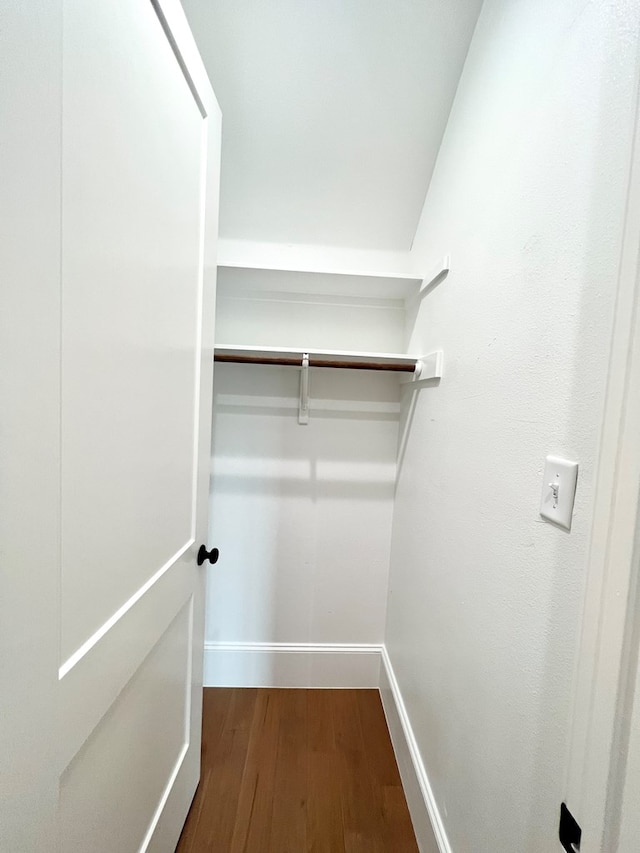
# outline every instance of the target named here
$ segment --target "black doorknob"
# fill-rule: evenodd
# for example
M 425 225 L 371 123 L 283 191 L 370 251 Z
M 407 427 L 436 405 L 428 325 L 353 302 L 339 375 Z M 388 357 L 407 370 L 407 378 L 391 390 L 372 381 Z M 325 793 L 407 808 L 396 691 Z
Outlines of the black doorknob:
M 219 550 L 216 548 L 211 549 L 211 551 L 207 551 L 205 545 L 201 545 L 198 552 L 197 557 L 197 565 L 200 566 L 208 559 L 211 564 L 215 564 L 218 560 L 219 556 Z

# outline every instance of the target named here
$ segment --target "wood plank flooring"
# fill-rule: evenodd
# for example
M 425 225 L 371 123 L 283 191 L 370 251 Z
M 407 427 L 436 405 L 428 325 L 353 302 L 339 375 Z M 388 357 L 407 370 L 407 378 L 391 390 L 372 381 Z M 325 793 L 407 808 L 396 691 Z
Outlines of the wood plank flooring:
M 374 690 L 329 690 L 206 688 L 204 692 L 202 777 L 175 853 L 387 853 L 417 853 L 417 847 L 378 692 Z

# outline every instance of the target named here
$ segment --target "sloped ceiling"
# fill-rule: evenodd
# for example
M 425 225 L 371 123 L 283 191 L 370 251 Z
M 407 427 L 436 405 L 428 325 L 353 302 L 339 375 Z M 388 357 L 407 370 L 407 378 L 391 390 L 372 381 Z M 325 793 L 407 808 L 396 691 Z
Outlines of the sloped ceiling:
M 409 250 L 482 0 L 182 0 L 223 112 L 221 236 L 231 239 L 372 249 Z

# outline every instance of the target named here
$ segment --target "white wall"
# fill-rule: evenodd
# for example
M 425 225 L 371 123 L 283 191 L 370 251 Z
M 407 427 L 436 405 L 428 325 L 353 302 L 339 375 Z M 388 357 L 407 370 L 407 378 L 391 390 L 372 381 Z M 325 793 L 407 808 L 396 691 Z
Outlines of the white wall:
M 637 3 L 485 0 L 413 246 L 417 270 L 449 251 L 455 261 L 451 273 L 422 302 L 410 344 L 414 350 L 445 349 L 446 371 L 441 386 L 405 394 L 393 533 L 387 647 L 453 853 L 536 853 L 557 849 L 557 821 L 563 789 L 573 673 L 581 611 L 596 454 L 622 226 L 633 113 L 639 20 Z M 551 452 L 579 460 L 581 466 L 572 533 L 553 527 L 538 516 L 543 460 Z
M 364 645 L 381 644 L 384 633 L 401 387 L 397 376 L 360 371 L 317 369 L 310 370 L 310 424 L 298 425 L 300 372 L 297 368 L 218 364 L 215 372 L 210 543 L 220 548 L 220 562 L 209 570 L 206 639 L 206 684 L 273 684 L 277 686 L 377 686 L 379 653 L 347 648 L 339 655 L 315 659 L 318 644 Z M 363 282 L 350 278 L 342 284 L 353 296 L 341 298 L 330 292 L 336 283 L 321 277 L 221 270 L 217 325 L 218 343 L 386 350 L 402 346 L 404 301 L 361 294 Z M 325 293 L 308 293 L 321 282 Z M 273 293 L 269 287 L 290 288 Z
M 482 0 L 363 0 L 308 2 L 297 0 L 182 0 L 224 115 L 221 202 L 221 236 L 241 240 L 381 249 L 409 249 L 480 5 Z

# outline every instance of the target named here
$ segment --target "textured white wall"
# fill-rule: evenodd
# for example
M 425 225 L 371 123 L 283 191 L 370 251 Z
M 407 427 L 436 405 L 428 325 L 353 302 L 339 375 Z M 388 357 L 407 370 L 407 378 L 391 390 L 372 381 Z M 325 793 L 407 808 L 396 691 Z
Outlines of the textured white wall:
M 557 822 L 563 787 L 572 680 L 583 591 L 594 476 L 623 215 L 633 113 L 639 19 L 637 2 L 485 0 L 433 177 L 414 246 L 416 269 L 449 251 L 454 259 L 453 272 L 422 301 L 411 342 L 414 350 L 445 349 L 446 373 L 441 385 L 405 396 L 392 546 L 387 646 L 454 853 L 539 853 L 557 848 Z M 567 534 L 538 517 L 543 459 L 551 452 L 579 460 L 581 466 L 572 532 Z
M 217 364 L 214 401 L 210 542 L 221 549 L 221 561 L 209 570 L 206 639 L 208 643 L 316 643 L 369 644 L 382 642 L 385 622 L 401 386 L 397 376 L 359 371 L 316 369 L 310 370 L 310 424 L 298 425 L 300 371 L 296 368 Z M 221 269 L 216 329 L 218 342 L 259 345 L 328 347 L 362 350 L 399 350 L 402 345 L 404 310 L 403 299 L 385 299 L 376 282 L 349 276 L 337 284 L 333 277 Z M 207 671 L 210 683 L 280 683 L 290 678 L 268 651 L 259 661 L 236 655 L 222 659 L 212 656 Z M 336 287 L 352 295 L 336 296 Z
M 309 426 L 298 425 L 299 370 L 288 368 L 222 364 L 216 366 L 210 540 L 221 549 L 221 561 L 209 573 L 206 641 L 281 643 L 380 643 L 384 635 L 399 406 L 398 378 L 364 372 L 311 369 L 311 416 Z
M 222 238 L 330 246 L 409 250 L 412 238 L 480 5 L 482 0 L 323 0 L 317 3 L 288 0 L 182 0 L 224 115 L 220 228 Z

